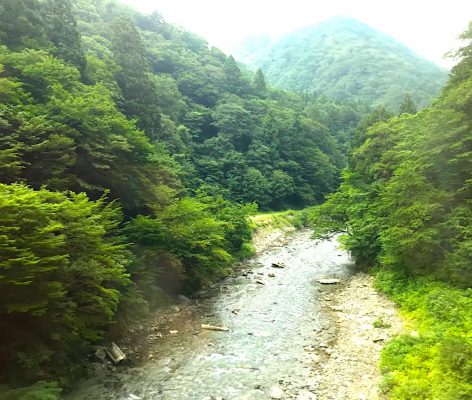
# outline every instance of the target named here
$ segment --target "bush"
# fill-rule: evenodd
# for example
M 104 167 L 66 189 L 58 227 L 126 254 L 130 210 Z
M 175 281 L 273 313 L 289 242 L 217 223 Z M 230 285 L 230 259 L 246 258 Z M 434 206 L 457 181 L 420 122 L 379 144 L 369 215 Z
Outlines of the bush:
M 33 385 L 26 387 L 15 389 L 11 389 L 7 387 L 0 387 L 0 392 L 1 390 L 3 400 L 60 400 L 61 396 L 62 389 L 58 388 L 57 383 L 55 382 L 48 382 L 40 381 Z
M 0 185 L 0 326 L 0 370 L 2 374 L 23 378 L 28 382 L 54 377 L 61 383 L 74 378 L 80 367 L 80 360 L 90 343 L 100 339 L 111 322 L 119 300 L 119 290 L 129 282 L 124 268 L 128 260 L 128 254 L 116 232 L 121 216 L 120 210 L 113 204 L 105 205 L 103 199 L 95 202 L 89 200 L 85 194 L 64 194 L 43 189 L 36 191 L 24 185 Z

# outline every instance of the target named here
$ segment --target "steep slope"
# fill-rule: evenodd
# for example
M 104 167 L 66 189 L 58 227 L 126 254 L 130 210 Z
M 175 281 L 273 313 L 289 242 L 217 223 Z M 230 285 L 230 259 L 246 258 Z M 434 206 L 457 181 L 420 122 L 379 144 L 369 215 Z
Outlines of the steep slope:
M 447 71 L 422 58 L 394 39 L 354 19 L 343 17 L 336 17 L 311 27 L 287 35 L 271 43 L 266 37 L 247 41 L 236 54 L 241 60 L 254 66 L 260 66 L 268 79 L 272 84 L 288 89 L 302 91 L 315 91 L 338 100 L 362 100 L 370 104 L 382 103 L 396 110 L 407 92 L 411 94 L 416 104 L 421 108 L 429 104 L 446 81 Z

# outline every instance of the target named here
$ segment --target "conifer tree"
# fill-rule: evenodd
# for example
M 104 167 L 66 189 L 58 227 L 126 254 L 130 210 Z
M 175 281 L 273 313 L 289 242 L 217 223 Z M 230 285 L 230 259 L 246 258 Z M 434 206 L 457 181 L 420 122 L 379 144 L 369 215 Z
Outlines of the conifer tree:
M 143 129 L 152 141 L 157 137 L 157 132 L 160 126 L 160 115 L 157 105 L 157 98 L 153 82 L 150 78 L 150 64 L 141 38 L 133 22 L 128 17 L 123 17 L 116 20 L 112 25 L 113 31 L 113 40 L 112 47 L 114 58 L 120 69 L 115 75 L 116 80 L 122 92 L 123 99 L 117 99 L 118 106 L 129 118 L 137 118 L 139 128 Z
M 84 77 L 86 66 L 86 61 L 81 42 L 81 36 L 77 27 L 77 23 L 72 13 L 72 8 L 69 0 L 49 0 L 46 4 L 47 9 L 46 24 L 48 34 L 48 38 L 55 46 L 53 53 L 56 57 L 60 58 L 69 63 L 76 66 Z
M 399 111 L 399 115 L 406 114 L 416 114 L 417 112 L 417 108 L 413 100 L 409 94 L 406 94 L 403 101 L 400 106 Z
M 253 82 L 253 86 L 255 93 L 258 97 L 265 98 L 267 94 L 267 89 L 264 75 L 260 67 L 257 69 Z
M 223 67 L 224 77 L 225 81 L 224 82 L 224 89 L 230 93 L 239 94 L 242 92 L 243 87 L 242 79 L 242 75 L 240 69 L 237 64 L 233 56 L 229 55 L 226 60 Z

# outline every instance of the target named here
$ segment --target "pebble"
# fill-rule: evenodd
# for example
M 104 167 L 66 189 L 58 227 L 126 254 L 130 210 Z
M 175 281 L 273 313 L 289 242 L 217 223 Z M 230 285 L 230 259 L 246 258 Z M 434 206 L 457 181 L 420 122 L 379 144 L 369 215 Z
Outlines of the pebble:
M 296 399 L 299 400 L 317 400 L 317 395 L 312 392 L 306 390 L 302 390 L 298 395 Z
M 177 296 L 179 297 L 178 298 L 181 302 L 185 303 L 189 303 L 191 302 L 190 298 L 187 297 L 187 296 L 181 294 Z
M 270 394 L 270 398 L 273 399 L 283 399 L 284 392 L 283 391 L 280 387 L 281 386 L 273 386 L 271 389 Z

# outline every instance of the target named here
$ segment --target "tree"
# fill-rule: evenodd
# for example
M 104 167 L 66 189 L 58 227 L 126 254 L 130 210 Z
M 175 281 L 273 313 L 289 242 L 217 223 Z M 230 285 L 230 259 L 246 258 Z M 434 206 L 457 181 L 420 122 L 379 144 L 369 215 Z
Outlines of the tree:
M 254 77 L 253 84 L 253 88 L 255 93 L 258 97 L 265 98 L 267 94 L 267 89 L 265 80 L 264 75 L 261 69 L 262 68 L 258 68 Z
M 399 111 L 399 115 L 405 114 L 416 114 L 417 110 L 417 108 L 413 100 L 409 94 L 406 94 L 403 101 L 400 106 Z
M 233 56 L 229 55 L 226 60 L 223 67 L 224 77 L 223 87 L 225 91 L 235 94 L 241 94 L 243 89 L 243 81 L 241 72 Z
M 86 60 L 84 52 L 82 48 L 80 32 L 77 27 L 77 23 L 73 15 L 71 5 L 69 0 L 49 0 L 46 4 L 47 10 L 46 21 L 48 32 L 48 38 L 55 46 L 53 53 L 56 57 L 63 59 L 67 63 L 74 65 L 79 69 L 83 78 L 85 78 Z
M 115 75 L 116 80 L 122 92 L 123 98 L 118 100 L 119 107 L 129 118 L 137 118 L 139 128 L 144 130 L 151 140 L 155 140 L 160 126 L 160 113 L 156 106 L 157 102 L 157 98 L 154 85 L 150 75 L 150 64 L 142 41 L 138 31 L 132 21 L 128 17 L 123 17 L 116 20 L 112 25 L 113 33 L 113 37 L 112 48 L 115 61 L 120 68 Z
M 48 46 L 48 32 L 45 22 L 44 7 L 38 0 L 4 0 L 0 6 L 0 39 L 3 44 L 14 50 L 18 50 L 24 48 L 32 48 L 36 49 L 43 48 Z
M 40 51 L 27 51 L 19 53 L 5 53 L 5 64 L 27 83 L 27 87 L 37 99 L 38 104 L 12 107 L 4 106 L 4 142 L 8 140 L 10 144 L 4 146 L 5 152 L 19 146 L 17 153 L 22 164 L 20 177 L 36 188 L 46 185 L 53 190 L 64 190 L 85 191 L 94 199 L 101 197 L 105 190 L 109 190 L 111 199 L 120 198 L 127 214 L 132 215 L 155 206 L 169 203 L 175 194 L 174 189 L 180 186 L 176 173 L 178 166 L 161 146 L 151 144 L 145 134 L 136 128 L 135 124 L 118 111 L 110 93 L 103 84 L 85 85 L 80 82 L 77 69 Z
M 213 113 L 214 124 L 219 130 L 219 134 L 230 140 L 237 151 L 246 151 L 251 143 L 251 133 L 252 124 L 251 115 L 238 100 L 237 98 L 232 98 L 236 101 L 229 101 L 218 105 Z

